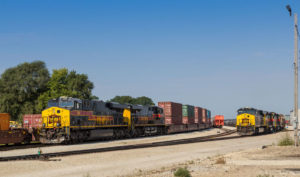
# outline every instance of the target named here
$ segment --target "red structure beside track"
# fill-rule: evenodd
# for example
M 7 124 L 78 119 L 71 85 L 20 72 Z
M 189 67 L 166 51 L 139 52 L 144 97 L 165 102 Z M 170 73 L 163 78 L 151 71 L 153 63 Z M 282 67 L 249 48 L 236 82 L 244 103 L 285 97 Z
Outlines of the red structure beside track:
M 223 128 L 221 127 L 224 126 L 224 115 L 216 115 L 214 118 L 213 123 L 213 127 Z

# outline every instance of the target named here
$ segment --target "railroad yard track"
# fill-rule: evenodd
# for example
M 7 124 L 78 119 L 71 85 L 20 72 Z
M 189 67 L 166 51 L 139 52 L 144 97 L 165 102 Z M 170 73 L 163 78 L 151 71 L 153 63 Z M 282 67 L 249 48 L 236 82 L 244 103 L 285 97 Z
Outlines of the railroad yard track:
M 236 132 L 236 130 L 222 129 L 226 131 L 225 132 L 213 135 L 206 136 L 193 138 L 183 139 L 164 141 L 158 142 L 146 143 L 131 145 L 126 145 L 110 147 L 98 148 L 81 150 L 67 151 L 63 152 L 47 153 L 39 155 L 38 154 L 26 155 L 16 156 L 0 157 L 0 161 L 7 161 L 26 160 L 48 160 L 49 158 L 65 156 L 84 154 L 92 153 L 107 152 L 124 150 L 128 150 L 146 148 L 154 147 L 167 146 L 185 144 L 201 142 L 210 141 L 224 140 L 231 139 L 242 138 L 239 136 L 233 136 L 227 137 L 225 136 L 230 135 Z

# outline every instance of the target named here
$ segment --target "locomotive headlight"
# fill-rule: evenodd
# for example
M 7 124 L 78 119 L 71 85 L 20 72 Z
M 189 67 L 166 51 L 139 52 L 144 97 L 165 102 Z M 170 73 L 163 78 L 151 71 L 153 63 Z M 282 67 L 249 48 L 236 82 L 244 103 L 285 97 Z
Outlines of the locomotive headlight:
M 57 125 L 58 128 L 60 125 L 60 123 L 55 124 Z
M 45 127 L 45 123 L 43 123 L 42 126 Z

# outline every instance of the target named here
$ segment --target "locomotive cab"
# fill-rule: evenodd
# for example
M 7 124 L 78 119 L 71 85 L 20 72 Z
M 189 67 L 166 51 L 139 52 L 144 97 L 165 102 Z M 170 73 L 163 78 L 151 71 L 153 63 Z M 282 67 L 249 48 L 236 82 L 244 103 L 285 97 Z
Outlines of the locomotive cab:
M 238 115 L 237 114 L 237 119 L 236 123 L 237 131 L 240 135 L 253 135 L 262 132 L 266 131 L 265 130 L 264 128 L 261 128 L 264 124 L 265 123 L 264 118 L 264 113 L 263 111 L 252 108 L 249 108 L 245 107 L 247 108 L 242 108 L 237 111 Z

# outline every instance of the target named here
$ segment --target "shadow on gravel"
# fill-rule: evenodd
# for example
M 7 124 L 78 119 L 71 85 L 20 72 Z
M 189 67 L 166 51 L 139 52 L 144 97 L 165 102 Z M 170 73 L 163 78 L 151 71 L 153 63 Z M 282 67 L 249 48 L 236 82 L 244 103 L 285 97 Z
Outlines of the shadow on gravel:
M 285 170 L 290 171 L 296 173 L 300 173 L 300 168 L 285 168 Z

